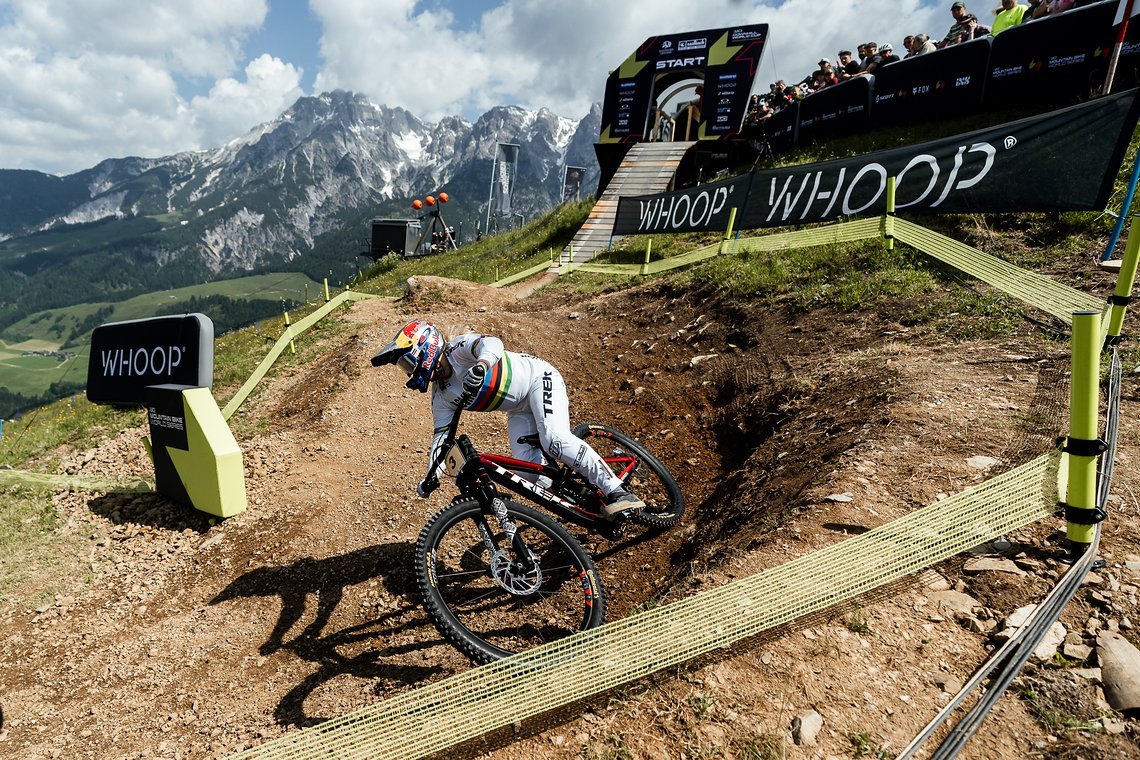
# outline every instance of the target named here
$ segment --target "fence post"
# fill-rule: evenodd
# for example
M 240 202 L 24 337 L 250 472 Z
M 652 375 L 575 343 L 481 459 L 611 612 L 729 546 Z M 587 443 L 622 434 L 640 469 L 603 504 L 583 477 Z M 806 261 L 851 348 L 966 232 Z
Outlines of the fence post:
M 729 241 L 731 237 L 737 213 L 737 208 L 733 207 L 730 211 L 730 215 L 727 227 L 723 238 L 718 249 L 718 254 L 722 254 L 726 252 Z
M 328 278 L 326 277 L 323 282 L 324 296 L 326 304 L 330 299 L 329 289 L 328 282 Z
M 652 244 L 652 239 L 650 236 L 648 240 L 643 263 L 641 267 L 640 273 L 643 277 L 648 274 L 648 267 L 650 259 Z
M 883 219 L 883 235 L 886 240 L 887 250 L 894 250 L 894 226 L 896 178 L 892 176 L 887 178 L 886 183 L 886 213 Z
M 290 342 L 289 344 L 291 353 L 296 354 L 295 343 L 292 337 L 291 323 L 288 311 L 284 311 L 284 319 L 286 328 L 285 332 L 290 338 Z
M 1096 525 L 1105 518 L 1095 501 L 1096 471 L 1097 456 L 1105 450 L 1105 444 L 1098 437 L 1100 362 L 1100 313 L 1095 311 L 1078 311 L 1072 315 L 1072 366 L 1070 392 L 1070 413 L 1069 434 L 1063 450 L 1068 454 L 1068 475 L 1065 501 L 1066 535 L 1070 544 L 1070 556 L 1075 559 L 1084 553 L 1093 541 Z
M 1126 309 L 1132 298 L 1132 290 L 1135 282 L 1140 254 L 1140 217 L 1133 216 L 1131 222 L 1114 293 L 1108 300 L 1111 305 L 1110 318 L 1106 339 L 1106 345 L 1114 345 L 1120 341 L 1120 334 Z

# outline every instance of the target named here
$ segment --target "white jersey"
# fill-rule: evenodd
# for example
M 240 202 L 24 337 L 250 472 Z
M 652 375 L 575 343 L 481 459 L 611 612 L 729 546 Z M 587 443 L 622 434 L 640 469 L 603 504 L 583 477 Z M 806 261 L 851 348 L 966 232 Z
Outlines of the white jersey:
M 434 461 L 463 391 L 463 378 L 470 368 L 481 361 L 489 367 L 481 387 L 467 407 L 468 411 L 502 411 L 508 414 L 508 431 L 513 453 L 518 458 L 537 463 L 543 461 L 542 448 L 578 472 L 607 494 L 622 485 L 599 455 L 583 441 L 572 434 L 569 424 L 568 401 L 565 383 L 558 370 L 545 360 L 529 355 L 504 350 L 502 341 L 496 337 L 470 333 L 453 337 L 443 349 L 453 372 L 445 379 L 437 376 L 432 386 L 432 403 L 434 430 L 429 463 Z M 520 437 L 538 433 L 542 449 L 518 442 Z
M 432 406 L 436 434 L 447 428 L 463 390 L 463 376 L 481 359 L 489 368 L 479 391 L 465 409 L 478 412 L 499 410 L 510 413 L 528 406 L 527 397 L 534 380 L 552 368 L 550 364 L 534 356 L 504 350 L 502 341 L 496 337 L 469 333 L 454 337 L 445 346 L 444 351 L 453 373 L 445 380 L 437 376 L 432 388 Z

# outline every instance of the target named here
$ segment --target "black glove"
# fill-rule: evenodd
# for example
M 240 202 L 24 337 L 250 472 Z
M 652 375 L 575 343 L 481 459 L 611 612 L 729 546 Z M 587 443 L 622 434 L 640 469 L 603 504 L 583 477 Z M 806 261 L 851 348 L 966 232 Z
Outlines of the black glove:
M 439 486 L 438 478 L 432 477 L 422 480 L 417 486 L 417 495 L 421 498 L 428 498 Z
M 473 395 L 478 392 L 482 385 L 486 374 L 487 369 L 485 365 L 481 363 L 477 363 L 465 373 L 463 380 L 463 389 L 465 393 Z

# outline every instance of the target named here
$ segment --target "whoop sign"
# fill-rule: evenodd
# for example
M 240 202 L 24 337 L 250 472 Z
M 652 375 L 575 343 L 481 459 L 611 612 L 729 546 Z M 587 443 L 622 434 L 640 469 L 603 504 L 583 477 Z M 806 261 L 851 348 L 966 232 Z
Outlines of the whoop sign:
M 146 403 L 146 388 L 153 385 L 174 384 L 197 387 L 211 387 L 213 374 L 213 344 L 214 334 L 212 321 L 202 313 L 104 324 L 93 331 L 87 383 L 87 398 L 94 403 L 125 405 L 141 405 Z
M 896 210 L 914 214 L 1095 210 L 1104 208 L 1136 122 L 1140 103 L 1133 90 L 1039 116 L 918 145 L 822 163 L 757 172 L 672 193 L 620 198 L 613 233 L 619 235 L 725 229 L 732 208 L 736 208 L 740 228 L 758 228 L 831 221 L 852 215 L 885 213 L 887 178 L 896 178 Z
M 157 491 L 170 499 L 220 517 L 232 516 L 247 509 L 242 453 L 212 395 L 214 325 L 207 316 L 199 313 L 105 324 L 93 331 L 86 396 L 93 403 L 129 406 L 145 404 L 151 433 L 150 451 L 155 468 Z

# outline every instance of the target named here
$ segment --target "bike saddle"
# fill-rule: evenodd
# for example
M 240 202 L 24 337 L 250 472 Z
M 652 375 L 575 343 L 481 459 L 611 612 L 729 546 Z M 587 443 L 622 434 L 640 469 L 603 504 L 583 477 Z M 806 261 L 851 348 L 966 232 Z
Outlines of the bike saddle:
M 525 444 L 533 446 L 537 448 L 541 448 L 539 435 L 536 433 L 520 436 L 516 441 L 521 444 Z

